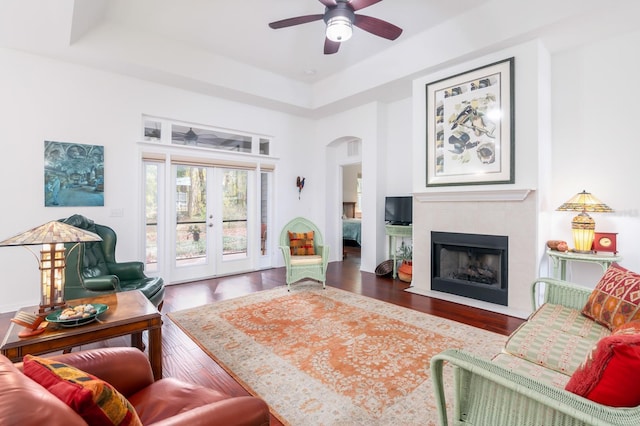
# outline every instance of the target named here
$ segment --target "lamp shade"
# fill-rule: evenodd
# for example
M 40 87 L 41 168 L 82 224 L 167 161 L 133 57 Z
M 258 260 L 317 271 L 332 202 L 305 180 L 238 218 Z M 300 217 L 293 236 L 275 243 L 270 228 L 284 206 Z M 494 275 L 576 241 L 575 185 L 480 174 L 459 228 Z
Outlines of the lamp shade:
M 29 230 L 0 242 L 0 246 L 20 246 L 41 245 L 40 257 L 41 285 L 40 296 L 41 300 L 39 312 L 42 316 L 49 311 L 65 305 L 64 293 L 65 275 L 65 248 L 64 243 L 79 243 L 97 241 L 102 241 L 101 237 L 94 233 L 57 221 L 53 221 Z
M 581 212 L 572 219 L 572 231 L 575 250 L 579 252 L 590 252 L 593 243 L 595 230 L 595 220 L 586 212 L 611 212 L 615 211 L 590 193 L 583 190 L 555 210 L 560 211 L 572 211 Z
M 615 211 L 590 193 L 583 191 L 577 194 L 569 200 L 556 209 L 558 211 L 566 211 L 589 212 L 611 212 Z
M 0 242 L 0 246 L 19 246 L 47 244 L 64 243 L 81 242 L 102 241 L 102 238 L 97 234 L 57 221 L 52 221 L 24 232 Z

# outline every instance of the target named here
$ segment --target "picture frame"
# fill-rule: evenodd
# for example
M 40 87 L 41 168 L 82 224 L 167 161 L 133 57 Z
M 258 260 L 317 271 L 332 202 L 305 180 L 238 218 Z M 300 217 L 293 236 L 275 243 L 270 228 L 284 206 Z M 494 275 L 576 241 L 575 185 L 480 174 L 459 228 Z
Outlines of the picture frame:
M 92 206 L 104 206 L 104 146 L 44 140 L 44 190 L 43 199 L 45 207 Z
M 507 184 L 515 182 L 514 80 L 514 57 L 507 59 L 426 84 L 426 187 L 466 185 Z

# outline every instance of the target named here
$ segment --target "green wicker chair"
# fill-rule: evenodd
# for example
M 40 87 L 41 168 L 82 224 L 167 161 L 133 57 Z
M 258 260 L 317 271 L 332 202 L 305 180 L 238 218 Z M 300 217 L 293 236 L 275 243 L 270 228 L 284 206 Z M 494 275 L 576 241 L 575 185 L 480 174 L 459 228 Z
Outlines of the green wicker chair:
M 283 255 L 286 271 L 286 281 L 289 291 L 291 288 L 291 284 L 298 281 L 306 278 L 316 280 L 322 283 L 324 289 L 326 286 L 326 272 L 328 263 L 329 251 L 329 246 L 323 245 L 323 237 L 318 227 L 313 223 L 307 219 L 301 217 L 297 217 L 285 225 L 280 234 L 279 245 Z M 289 232 L 300 233 L 307 233 L 313 231 L 314 234 L 313 241 L 315 255 L 292 255 L 289 236 Z
M 615 408 L 596 403 L 560 388 L 555 387 L 505 368 L 488 360 L 460 350 L 447 350 L 431 358 L 431 371 L 440 425 L 512 426 L 563 425 L 640 425 L 640 407 L 626 408 Z M 580 310 L 584 306 L 592 289 L 553 279 L 541 278 L 533 284 L 532 291 L 534 310 L 546 302 L 562 305 Z M 452 409 L 450 420 L 446 409 L 445 388 L 443 376 L 443 368 L 445 364 L 453 367 L 454 377 Z M 540 292 L 543 283 L 544 295 Z

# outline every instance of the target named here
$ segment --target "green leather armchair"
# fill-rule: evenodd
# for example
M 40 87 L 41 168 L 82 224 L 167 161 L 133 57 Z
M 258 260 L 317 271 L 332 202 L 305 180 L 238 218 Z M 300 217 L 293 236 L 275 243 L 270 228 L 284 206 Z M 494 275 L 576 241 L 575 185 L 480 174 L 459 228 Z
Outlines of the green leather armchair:
M 138 261 L 122 262 L 116 262 L 115 253 L 117 238 L 116 234 L 110 227 L 96 224 L 91 220 L 81 215 L 74 215 L 60 221 L 70 225 L 96 233 L 101 237 L 104 241 L 75 244 L 66 244 L 67 251 L 65 273 L 65 299 L 73 299 L 123 291 L 140 290 L 157 308 L 161 309 L 165 290 L 163 278 L 157 277 L 149 277 L 144 274 L 144 264 Z

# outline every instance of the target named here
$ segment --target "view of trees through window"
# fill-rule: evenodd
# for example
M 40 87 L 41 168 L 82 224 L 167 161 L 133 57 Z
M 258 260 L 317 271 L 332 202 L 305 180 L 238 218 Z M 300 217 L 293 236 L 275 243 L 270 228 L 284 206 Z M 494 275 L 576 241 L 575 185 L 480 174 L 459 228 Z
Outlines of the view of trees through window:
M 158 164 L 145 164 L 146 173 L 145 190 L 145 215 L 146 231 L 145 235 L 146 239 L 145 247 L 146 251 L 146 265 L 145 267 L 148 272 L 154 272 L 158 270 L 158 252 L 157 239 L 158 217 Z
M 206 256 L 208 234 L 211 230 L 207 216 L 207 169 L 203 167 L 185 166 L 178 166 L 177 170 L 176 191 L 176 211 L 177 215 L 176 234 L 176 259 L 191 259 L 202 258 Z M 213 212 L 212 215 L 222 215 L 222 233 L 223 255 L 247 252 L 247 186 L 248 172 L 244 170 L 225 169 L 222 174 L 222 212 Z
M 223 254 L 242 253 L 246 253 L 247 249 L 247 226 L 248 210 L 247 205 L 248 171 L 244 170 L 224 170 L 223 187 Z
M 207 209 L 207 195 L 206 190 L 207 179 L 206 168 L 180 165 L 177 169 L 176 182 L 176 253 L 176 260 L 202 258 L 206 257 L 207 225 L 206 217 Z

